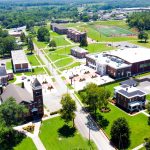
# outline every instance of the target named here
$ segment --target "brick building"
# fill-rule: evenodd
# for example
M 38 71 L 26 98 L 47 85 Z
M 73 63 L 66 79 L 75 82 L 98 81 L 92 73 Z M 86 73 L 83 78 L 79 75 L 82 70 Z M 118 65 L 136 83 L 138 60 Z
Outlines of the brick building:
M 87 39 L 87 35 L 86 32 L 81 32 L 74 29 L 68 29 L 67 36 L 69 38 L 73 41 L 76 42 L 80 42 L 83 38 Z
M 31 83 L 32 89 L 32 94 L 28 92 L 25 88 L 21 88 L 21 87 L 14 84 L 10 84 L 5 88 L 1 89 L 1 100 L 0 100 L 2 103 L 6 101 L 9 97 L 13 97 L 16 101 L 18 104 L 22 104 L 25 105 L 28 110 L 29 110 L 27 114 L 26 113 L 26 118 L 28 118 L 32 119 L 36 117 L 42 117 L 44 113 L 43 100 L 42 90 L 42 86 L 36 78 L 32 84 Z
M 14 72 L 15 72 L 30 71 L 31 67 L 26 55 L 24 51 L 22 50 L 15 50 L 11 51 L 12 60 L 13 68 Z
M 82 59 L 80 58 L 85 58 L 86 54 L 88 54 L 88 51 L 80 47 L 75 47 L 71 48 L 71 55 L 75 56 L 76 57 Z
M 94 69 L 101 75 L 106 75 L 106 74 L 115 79 L 129 77 L 133 75 L 136 75 L 145 72 L 150 71 L 150 49 L 144 48 L 127 48 L 125 49 L 114 50 L 112 51 L 106 52 L 89 55 L 86 55 L 86 65 Z
M 123 85 L 115 87 L 114 90 L 114 97 L 116 100 L 116 104 L 126 110 L 130 112 L 142 110 L 144 108 L 145 108 L 146 97 L 146 93 L 133 86 L 130 86 L 126 84 L 123 84 Z
M 64 27 L 59 24 L 53 23 L 51 23 L 50 28 L 51 26 L 51 30 L 59 34 L 67 34 L 68 30 L 68 29 Z
M 3 86 L 8 84 L 8 81 L 13 79 L 14 77 L 13 73 L 9 71 L 7 71 L 5 66 L 0 66 L 0 85 L 2 85 Z

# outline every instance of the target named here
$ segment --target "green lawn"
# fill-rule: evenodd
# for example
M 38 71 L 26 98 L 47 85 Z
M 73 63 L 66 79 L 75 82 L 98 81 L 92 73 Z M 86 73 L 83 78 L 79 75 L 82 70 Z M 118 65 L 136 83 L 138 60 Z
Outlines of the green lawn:
M 113 47 L 110 47 L 105 44 L 98 43 L 96 44 L 90 44 L 86 47 L 83 47 L 89 51 L 89 53 L 94 53 L 106 51 L 114 49 Z
M 26 150 L 24 149 L 33 150 L 37 150 L 31 138 L 26 138 L 22 140 L 21 143 L 19 143 L 15 148 L 14 146 L 14 150 Z
M 147 99 L 150 103 L 150 94 L 149 94 L 146 96 L 146 101 Z
M 39 61 L 37 59 L 34 54 L 30 55 L 27 55 L 27 57 L 29 61 L 32 66 L 36 66 L 40 65 Z
M 67 67 L 65 67 L 59 70 L 62 70 L 60 71 L 67 70 L 68 70 L 75 67 L 80 65 L 80 62 L 76 62 Z
M 38 40 L 34 38 L 33 41 L 37 46 L 39 48 L 45 48 L 46 47 L 48 43 L 44 42 L 36 41 Z
M 143 143 L 144 142 L 144 138 L 149 137 L 150 137 L 150 125 L 149 127 L 147 123 L 148 117 L 143 114 L 139 114 L 135 116 L 130 116 L 126 114 L 126 113 L 115 106 L 114 106 L 110 104 L 109 106 L 111 109 L 112 110 L 108 113 L 101 113 L 103 117 L 109 121 L 109 125 L 104 129 L 108 136 L 110 137 L 110 131 L 113 121 L 120 117 L 124 117 L 128 121 L 131 131 L 131 144 L 129 148 L 130 149 L 131 149 Z
M 56 45 L 59 46 L 70 45 L 70 43 L 64 39 L 66 38 L 62 36 L 59 36 L 51 38 L 56 42 Z
M 101 25 L 117 27 L 119 30 L 121 27 L 122 31 L 128 30 L 130 32 L 135 32 L 134 29 L 130 29 L 125 21 L 119 21 L 113 20 L 111 21 L 98 21 L 90 23 L 83 23 L 71 24 L 71 23 L 64 25 L 68 27 L 73 27 L 81 31 L 86 31 L 88 36 L 94 40 L 103 42 L 101 41 L 109 42 L 107 41 L 114 42 L 125 41 L 134 40 L 137 38 L 133 37 L 108 37 L 104 35 L 98 30 L 97 31 L 96 26 Z
M 92 149 L 92 150 L 96 149 L 94 144 L 92 143 L 91 147 L 90 145 L 89 147 L 88 141 L 81 136 L 78 132 L 78 131 L 73 132 L 73 130 L 69 128 L 67 131 L 67 128 L 63 128 L 64 126 L 64 121 L 59 117 L 55 117 L 57 118 L 54 118 L 44 121 L 41 127 L 41 131 L 39 135 L 40 138 L 44 145 L 47 150 L 68 150 L 86 149 L 84 150 Z M 71 124 L 70 125 L 72 128 Z
M 38 55 L 36 55 L 36 56 L 41 63 L 42 65 L 46 65 L 44 63 Z
M 45 51 L 46 53 L 50 52 L 48 55 L 48 56 L 52 61 L 56 61 L 56 60 L 68 57 L 68 56 L 70 53 L 71 46 L 70 48 L 70 46 L 68 47 L 56 49 L 54 52 L 51 52 L 47 50 Z
M 35 69 L 34 67 L 34 72 L 25 72 L 24 74 L 28 76 L 34 75 L 45 74 L 46 73 L 42 67 L 36 67 Z
M 11 61 L 7 61 L 9 62 L 6 62 L 6 69 L 8 70 L 12 70 L 12 65 Z
M 68 58 L 63 59 L 56 62 L 55 65 L 58 67 L 62 67 L 67 65 L 73 62 L 73 58 L 68 57 Z

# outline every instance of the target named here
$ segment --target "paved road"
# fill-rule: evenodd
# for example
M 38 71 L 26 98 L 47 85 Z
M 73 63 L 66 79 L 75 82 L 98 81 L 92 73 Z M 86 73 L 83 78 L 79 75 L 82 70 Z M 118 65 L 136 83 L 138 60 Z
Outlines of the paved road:
M 75 96 L 73 91 L 69 90 L 64 82 L 58 74 L 56 70 L 52 67 L 48 60 L 46 59 L 44 55 L 38 48 L 34 43 L 34 45 L 35 49 L 37 53 L 50 71 L 55 78 L 56 80 L 56 84 L 55 86 L 58 91 L 60 94 L 61 95 L 68 92 L 72 97 L 75 101 L 77 106 L 76 116 L 75 120 L 75 124 L 78 129 L 84 137 L 88 138 L 89 136 L 89 131 L 90 133 L 90 139 L 92 139 L 95 143 L 99 150 L 114 150 L 115 148 L 111 146 L 109 141 L 105 135 L 104 135 L 102 131 L 99 131 L 98 127 L 96 125 L 88 113 L 84 112 L 82 109 L 82 105 Z M 90 131 L 89 129 L 90 127 Z

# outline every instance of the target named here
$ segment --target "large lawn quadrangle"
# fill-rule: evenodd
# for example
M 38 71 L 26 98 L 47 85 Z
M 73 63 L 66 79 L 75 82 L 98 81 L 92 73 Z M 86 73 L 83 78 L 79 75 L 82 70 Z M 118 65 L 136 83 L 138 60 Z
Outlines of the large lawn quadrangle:
M 47 150 L 75 150 L 80 149 L 87 150 L 89 149 L 94 150 L 96 149 L 94 144 L 91 141 L 91 147 L 88 143 L 88 140 L 84 139 L 78 132 L 77 130 L 71 134 L 72 131 L 70 130 L 65 131 L 64 125 L 65 125 L 64 121 L 59 117 L 56 117 L 43 122 L 42 126 L 41 127 L 39 136 L 44 145 Z M 72 127 L 72 122 L 69 123 L 70 127 Z M 64 136 L 62 136 L 62 134 L 59 133 L 64 133 Z

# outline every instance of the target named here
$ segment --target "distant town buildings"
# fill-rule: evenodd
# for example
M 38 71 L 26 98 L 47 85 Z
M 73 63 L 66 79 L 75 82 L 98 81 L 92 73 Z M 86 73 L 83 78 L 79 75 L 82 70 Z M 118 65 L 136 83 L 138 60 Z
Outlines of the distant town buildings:
M 1 103 L 5 102 L 8 98 L 13 97 L 19 105 L 20 104 L 25 105 L 25 106 L 28 110 L 28 112 L 25 117 L 31 119 L 33 119 L 35 117 L 42 117 L 44 113 L 43 101 L 42 86 L 38 80 L 36 78 L 31 85 L 32 87 L 32 94 L 27 91 L 26 89 L 14 84 L 9 84 L 9 85 L 5 87 L 7 88 L 1 87 L 1 100 L 0 98 Z
M 142 110 L 144 108 L 145 108 L 146 97 L 146 93 L 144 91 L 140 90 L 134 86 L 135 82 L 128 80 L 126 81 L 120 86 L 114 87 L 114 97 L 117 105 L 130 112 Z M 133 84 L 133 85 L 131 84 L 132 82 Z
M 86 55 L 86 65 L 94 69 L 101 75 L 106 75 L 106 74 L 115 79 L 129 77 L 133 75 L 139 74 L 145 72 L 150 71 L 150 50 L 146 48 L 125 48 L 127 49 L 112 50 L 114 51 L 105 52 L 101 53 L 93 54 Z
M 88 51 L 80 47 L 74 47 L 72 48 L 71 49 L 71 55 L 74 55 L 72 56 L 82 59 L 80 58 L 85 58 L 86 56 L 87 53 L 88 55 Z
M 12 61 L 14 72 L 15 72 L 30 71 L 31 67 L 26 55 L 25 56 L 25 52 L 22 50 L 13 50 L 12 52 L 11 50 Z

